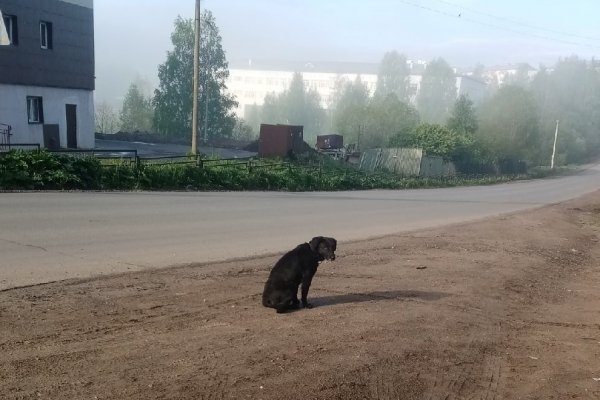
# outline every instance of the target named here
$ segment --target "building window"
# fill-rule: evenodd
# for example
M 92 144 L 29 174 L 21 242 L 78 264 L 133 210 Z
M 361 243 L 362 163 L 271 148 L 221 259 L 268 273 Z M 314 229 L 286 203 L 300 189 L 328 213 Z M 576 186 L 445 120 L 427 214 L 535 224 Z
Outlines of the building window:
M 27 98 L 27 102 L 28 122 L 31 124 L 43 124 L 43 106 L 42 97 L 38 97 L 28 96 Z
M 6 28 L 7 33 L 10 44 L 14 46 L 18 45 L 18 37 L 17 20 L 16 16 L 10 15 L 3 15 L 3 21 Z
M 52 23 L 45 21 L 40 21 L 40 43 L 42 49 L 53 49 L 53 43 L 52 27 Z

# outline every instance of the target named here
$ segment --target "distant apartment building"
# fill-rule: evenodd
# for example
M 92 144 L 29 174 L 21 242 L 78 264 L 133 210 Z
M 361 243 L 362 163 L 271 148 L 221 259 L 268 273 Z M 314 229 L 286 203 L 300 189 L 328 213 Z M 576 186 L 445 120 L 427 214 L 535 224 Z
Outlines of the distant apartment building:
M 324 109 L 328 109 L 332 103 L 337 84 L 340 80 L 353 81 L 359 76 L 368 89 L 371 95 L 376 91 L 378 64 L 358 63 L 337 63 L 275 64 L 261 65 L 250 62 L 246 65 L 230 67 L 230 74 L 227 84 L 229 92 L 236 96 L 238 103 L 236 113 L 239 117 L 243 118 L 251 107 L 263 105 L 266 94 L 274 93 L 278 94 L 283 92 L 289 88 L 295 72 L 301 72 L 306 86 L 314 90 L 320 95 L 321 105 Z M 467 95 L 476 102 L 483 98 L 485 94 L 486 86 L 484 82 L 465 76 L 457 76 L 457 94 Z M 407 61 L 411 73 L 409 77 L 410 102 L 414 105 L 418 95 L 423 72 L 427 63 L 423 61 Z
M 530 81 L 535 77 L 538 72 L 539 71 L 528 64 L 519 64 L 515 65 L 495 66 L 485 68 L 481 74 L 482 79 L 488 84 L 500 87 L 510 83 L 514 79 L 518 77 L 524 78 Z M 471 75 L 474 73 L 470 72 L 465 75 Z
M 0 46 L 0 124 L 11 127 L 10 143 L 38 143 L 44 147 L 94 148 L 94 116 L 93 95 L 95 81 L 93 0 L 0 0 L 0 11 L 2 15 L 0 33 L 4 27 L 5 44 Z
M 359 76 L 372 94 L 375 90 L 377 79 L 376 70 L 377 66 L 369 64 L 359 64 L 325 63 L 317 65 L 310 63 L 303 64 L 287 63 L 272 63 L 262 65 L 250 62 L 245 66 L 235 66 L 229 69 L 230 74 L 227 84 L 228 89 L 236 98 L 238 102 L 236 113 L 239 117 L 243 117 L 249 108 L 256 105 L 261 106 L 264 102 L 265 96 L 271 93 L 279 94 L 288 89 L 291 83 L 295 72 L 301 72 L 307 87 L 318 92 L 321 100 L 321 106 L 326 109 L 330 106 L 337 82 L 341 79 L 353 81 Z
M 464 75 L 457 75 L 456 79 L 457 93 L 458 97 L 462 96 L 466 96 L 472 101 L 476 104 L 482 101 L 485 97 L 487 93 L 487 84 L 483 80 L 468 76 Z

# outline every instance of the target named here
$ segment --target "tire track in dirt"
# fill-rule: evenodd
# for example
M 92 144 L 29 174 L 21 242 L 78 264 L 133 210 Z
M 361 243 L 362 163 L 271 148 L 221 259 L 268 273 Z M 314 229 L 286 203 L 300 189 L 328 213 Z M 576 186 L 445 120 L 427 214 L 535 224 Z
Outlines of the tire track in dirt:
M 597 239 L 600 211 L 589 212 L 584 203 L 600 204 L 600 193 L 585 201 L 578 212 L 560 205 L 532 212 L 460 226 L 340 245 L 339 259 L 319 270 L 309 295 L 316 308 L 280 315 L 261 307 L 260 294 L 274 256 L 223 263 L 216 266 L 191 266 L 30 287 L 0 293 L 0 398 L 11 400 L 38 397 L 56 399 L 107 397 L 146 400 L 172 398 L 214 400 L 235 398 L 341 400 L 494 400 L 520 398 L 587 398 L 600 393 L 591 377 L 600 369 L 597 318 L 599 276 L 591 280 L 600 258 Z

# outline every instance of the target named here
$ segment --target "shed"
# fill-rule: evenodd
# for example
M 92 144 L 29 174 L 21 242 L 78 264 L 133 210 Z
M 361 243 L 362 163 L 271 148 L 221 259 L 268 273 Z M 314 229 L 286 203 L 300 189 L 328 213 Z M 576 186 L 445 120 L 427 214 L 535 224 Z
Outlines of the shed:
M 330 134 L 326 135 L 321 135 L 317 136 L 317 149 L 321 150 L 340 149 L 344 147 L 343 140 L 343 136 L 336 134 Z
M 259 157 L 286 157 L 293 153 L 297 154 L 303 152 L 303 126 L 284 125 L 280 124 L 275 125 L 265 124 L 261 124 L 258 151 Z

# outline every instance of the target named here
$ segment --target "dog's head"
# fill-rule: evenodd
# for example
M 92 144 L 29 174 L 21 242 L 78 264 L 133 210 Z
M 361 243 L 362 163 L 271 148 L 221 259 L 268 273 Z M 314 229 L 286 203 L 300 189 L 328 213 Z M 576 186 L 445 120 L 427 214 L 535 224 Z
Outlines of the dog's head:
M 309 243 L 310 247 L 313 252 L 317 253 L 320 261 L 327 260 L 335 260 L 335 252 L 337 244 L 336 239 L 328 237 L 319 236 L 313 238 Z

